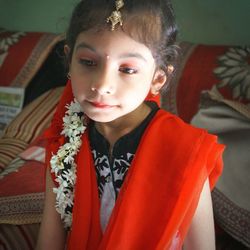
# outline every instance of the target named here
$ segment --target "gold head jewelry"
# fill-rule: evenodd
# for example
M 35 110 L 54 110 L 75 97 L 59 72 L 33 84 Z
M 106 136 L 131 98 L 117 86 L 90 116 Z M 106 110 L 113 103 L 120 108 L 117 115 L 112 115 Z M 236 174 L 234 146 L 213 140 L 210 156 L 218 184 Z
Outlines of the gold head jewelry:
M 116 24 L 120 23 L 120 25 L 121 27 L 123 23 L 121 13 L 119 10 L 124 6 L 124 4 L 123 0 L 117 0 L 115 1 L 116 9 L 116 10 L 112 12 L 110 16 L 106 19 L 107 23 L 111 22 L 112 27 L 111 28 L 112 32 L 114 29 Z

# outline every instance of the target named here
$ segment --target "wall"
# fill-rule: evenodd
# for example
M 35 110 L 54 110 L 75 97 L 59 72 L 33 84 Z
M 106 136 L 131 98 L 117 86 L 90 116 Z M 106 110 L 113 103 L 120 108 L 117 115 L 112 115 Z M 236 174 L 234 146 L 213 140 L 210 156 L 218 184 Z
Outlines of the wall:
M 238 44 L 245 45 L 250 44 L 250 34 L 249 30 L 250 18 L 250 0 L 176 0 L 172 0 L 176 14 L 180 32 L 179 39 L 193 42 L 213 44 Z M 48 31 L 60 33 L 65 31 L 71 11 L 77 0 L 0 0 L 0 26 L 11 29 L 29 31 Z
M 181 39 L 184 40 L 196 42 L 239 45 L 250 45 L 250 0 L 172 0 L 177 17 L 180 29 Z
M 0 25 L 6 28 L 27 31 L 49 31 L 59 33 L 64 31 L 67 24 L 68 19 L 76 0 L 0 0 Z

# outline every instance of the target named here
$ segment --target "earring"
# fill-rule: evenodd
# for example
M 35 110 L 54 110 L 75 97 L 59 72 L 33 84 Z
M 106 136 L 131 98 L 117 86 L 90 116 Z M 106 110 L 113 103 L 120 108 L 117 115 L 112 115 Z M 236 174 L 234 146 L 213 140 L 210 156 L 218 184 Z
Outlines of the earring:
M 160 91 L 161 88 L 159 88 L 155 89 L 155 90 L 151 92 L 153 96 L 154 97 L 158 95 Z
M 67 77 L 70 81 L 71 78 L 70 71 L 69 73 L 68 71 Z

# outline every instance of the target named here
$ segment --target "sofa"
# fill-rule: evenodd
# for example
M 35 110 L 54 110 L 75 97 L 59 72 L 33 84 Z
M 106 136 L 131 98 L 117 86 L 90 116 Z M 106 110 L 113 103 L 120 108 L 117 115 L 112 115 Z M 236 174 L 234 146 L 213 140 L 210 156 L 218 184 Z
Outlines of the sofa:
M 44 150 L 45 142 L 43 136 L 43 132 L 49 125 L 61 94 L 67 81 L 63 53 L 64 39 L 63 35 L 41 32 L 20 32 L 1 29 L 0 36 L 0 86 L 16 87 L 23 88 L 25 92 L 23 108 L 5 128 L 0 138 L 0 249 L 34 249 L 40 225 L 44 202 L 45 176 Z M 248 116 L 250 97 L 250 59 L 250 48 L 246 46 L 210 45 L 195 44 L 183 41 L 179 43 L 181 50 L 174 76 L 166 92 L 161 94 L 161 106 L 168 111 L 180 116 L 184 121 L 207 129 L 204 120 L 204 111 L 213 109 L 213 117 L 217 121 L 224 117 L 224 113 L 216 113 L 217 106 L 224 106 L 231 102 L 246 110 L 246 125 L 250 120 Z M 246 205 L 239 204 L 223 190 L 216 187 L 212 194 L 216 227 L 217 249 L 248 249 L 250 245 L 250 211 Z M 217 96 L 213 91 L 216 86 Z M 228 171 L 225 165 L 224 171 Z M 250 165 L 250 157 L 248 161 Z

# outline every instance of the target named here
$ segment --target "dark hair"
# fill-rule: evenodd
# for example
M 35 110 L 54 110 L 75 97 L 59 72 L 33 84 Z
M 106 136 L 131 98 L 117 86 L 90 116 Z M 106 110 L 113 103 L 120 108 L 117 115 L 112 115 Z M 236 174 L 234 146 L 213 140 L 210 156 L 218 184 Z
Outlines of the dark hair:
M 167 65 L 175 65 L 176 60 L 178 53 L 178 48 L 175 44 L 177 33 L 177 28 L 172 6 L 170 0 L 124 0 L 124 5 L 121 9 L 123 24 L 122 29 L 126 34 L 130 35 L 133 39 L 142 43 L 149 47 L 155 59 L 157 66 L 165 71 L 169 79 L 169 73 L 167 69 Z M 66 43 L 71 49 L 67 60 L 71 60 L 73 50 L 77 38 L 80 33 L 92 29 L 97 31 L 105 29 L 111 29 L 111 24 L 106 22 L 106 20 L 115 9 L 115 0 L 81 0 L 76 6 L 73 11 L 69 26 L 66 35 Z

